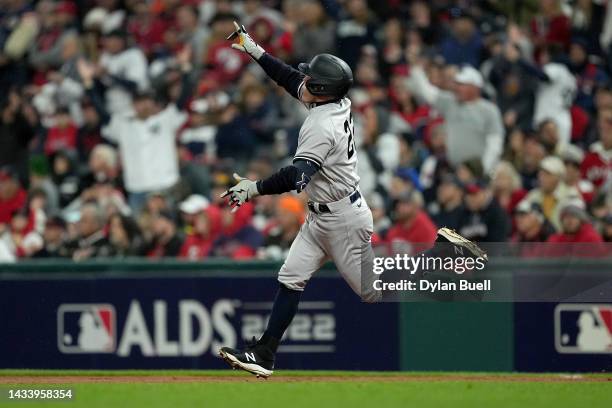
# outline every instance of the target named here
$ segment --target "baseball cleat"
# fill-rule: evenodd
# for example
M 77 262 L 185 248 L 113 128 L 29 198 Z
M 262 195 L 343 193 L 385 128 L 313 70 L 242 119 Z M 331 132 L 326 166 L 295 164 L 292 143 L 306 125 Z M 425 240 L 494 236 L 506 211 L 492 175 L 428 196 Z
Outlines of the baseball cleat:
M 233 369 L 241 369 L 264 379 L 273 374 L 274 356 L 266 347 L 255 342 L 251 345 L 247 345 L 245 349 L 241 350 L 224 347 L 220 349 L 219 354 Z
M 437 232 L 438 236 L 456 246 L 464 248 L 467 250 L 475 257 L 484 259 L 485 262 L 488 262 L 488 257 L 485 251 L 484 251 L 475 243 L 469 240 L 458 233 L 452 229 L 444 227 L 445 228 L 440 228 Z

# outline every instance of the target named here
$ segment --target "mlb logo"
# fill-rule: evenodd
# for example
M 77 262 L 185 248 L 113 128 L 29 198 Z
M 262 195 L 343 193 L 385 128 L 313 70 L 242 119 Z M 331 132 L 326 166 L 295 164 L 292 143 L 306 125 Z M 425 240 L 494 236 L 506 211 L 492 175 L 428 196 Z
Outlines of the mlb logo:
M 63 353 L 111 353 L 115 351 L 116 343 L 116 315 L 114 307 L 109 304 L 61 304 L 57 311 L 58 343 L 58 348 Z
M 555 309 L 555 347 L 558 353 L 564 353 L 581 354 L 586 353 L 612 354 L 612 304 L 560 304 Z

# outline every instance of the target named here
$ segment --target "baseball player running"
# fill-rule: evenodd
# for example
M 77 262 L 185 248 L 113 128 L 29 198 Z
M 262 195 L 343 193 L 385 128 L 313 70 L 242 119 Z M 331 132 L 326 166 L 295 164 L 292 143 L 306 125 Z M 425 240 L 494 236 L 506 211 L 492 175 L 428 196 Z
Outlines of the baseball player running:
M 232 47 L 250 55 L 274 81 L 307 106 L 309 113 L 299 133 L 298 146 L 292 165 L 285 167 L 266 179 L 254 181 L 233 174 L 238 183 L 221 196 L 228 196 L 234 212 L 244 203 L 259 195 L 280 194 L 294 190 L 307 192 L 309 199 L 309 214 L 291 247 L 287 258 L 279 272 L 279 287 L 265 332 L 260 339 L 242 349 L 222 348 L 219 355 L 232 366 L 265 378 L 273 373 L 275 354 L 281 338 L 297 312 L 300 296 L 309 280 L 325 261 L 331 258 L 347 283 L 366 302 L 379 301 L 380 293 L 373 290 L 362 292 L 361 271 L 372 270 L 373 252 L 371 246 L 373 223 L 371 211 L 360 193 L 350 100 L 346 96 L 353 82 L 352 70 L 344 61 L 330 54 L 321 54 L 314 57 L 310 63 L 301 63 L 296 70 L 270 55 L 249 36 L 244 27 L 235 23 L 236 31 L 227 40 L 239 39 Z M 460 245 L 479 256 L 483 252 L 474 244 L 450 230 L 444 228 L 438 231 L 438 239 Z

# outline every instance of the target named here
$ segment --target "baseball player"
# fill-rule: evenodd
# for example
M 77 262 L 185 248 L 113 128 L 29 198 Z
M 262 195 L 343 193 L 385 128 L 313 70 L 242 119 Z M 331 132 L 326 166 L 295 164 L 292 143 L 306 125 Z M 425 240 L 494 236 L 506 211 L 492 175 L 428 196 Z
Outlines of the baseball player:
M 344 61 L 330 54 L 317 55 L 307 64 L 302 62 L 296 70 L 270 55 L 249 36 L 244 27 L 235 23 L 236 30 L 227 40 L 239 39 L 232 47 L 248 54 L 261 66 L 268 75 L 309 109 L 309 114 L 300 130 L 297 149 L 292 164 L 263 180 L 254 181 L 233 174 L 238 183 L 221 196 L 228 196 L 234 212 L 244 203 L 259 195 L 280 194 L 294 190 L 298 192 L 306 191 L 309 198 L 309 214 L 293 243 L 278 276 L 279 287 L 266 330 L 260 339 L 240 350 L 223 346 L 219 355 L 232 366 L 265 378 L 273 373 L 275 354 L 281 338 L 297 312 L 300 296 L 311 276 L 330 258 L 349 285 L 366 302 L 379 301 L 380 293 L 373 290 L 362 292 L 361 271 L 372 270 L 373 252 L 371 246 L 373 223 L 371 211 L 360 193 L 350 100 L 346 96 L 353 82 L 352 70 Z M 446 228 L 439 231 L 446 242 L 452 241 L 473 251 L 475 245 Z

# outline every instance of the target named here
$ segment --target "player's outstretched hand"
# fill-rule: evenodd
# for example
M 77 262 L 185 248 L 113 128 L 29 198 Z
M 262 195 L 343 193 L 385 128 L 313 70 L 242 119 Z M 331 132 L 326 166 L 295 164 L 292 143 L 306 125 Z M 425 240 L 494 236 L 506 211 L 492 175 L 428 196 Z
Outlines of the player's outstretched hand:
M 238 210 L 239 207 L 243 204 L 259 194 L 257 187 L 256 182 L 240 176 L 236 173 L 232 174 L 238 183 L 220 195 L 223 197 L 230 196 L 230 206 L 232 206 L 232 213 Z
M 265 50 L 254 41 L 247 32 L 244 26 L 239 24 L 234 20 L 234 25 L 236 29 L 233 33 L 228 36 L 227 39 L 232 41 L 237 38 L 239 42 L 232 44 L 232 48 L 239 50 L 248 54 L 253 58 L 257 60 L 265 53 Z

